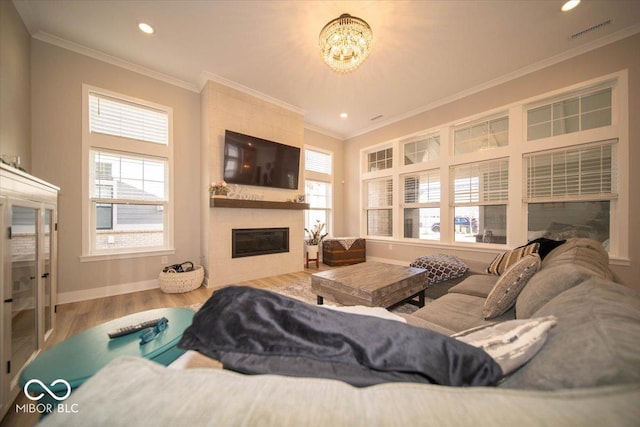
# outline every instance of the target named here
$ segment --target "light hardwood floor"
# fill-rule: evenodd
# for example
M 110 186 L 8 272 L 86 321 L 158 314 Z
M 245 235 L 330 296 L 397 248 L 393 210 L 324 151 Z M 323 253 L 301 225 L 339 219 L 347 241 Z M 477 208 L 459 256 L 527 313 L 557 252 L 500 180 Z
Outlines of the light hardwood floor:
M 166 307 L 184 307 L 205 302 L 216 289 L 201 287 L 193 291 L 181 294 L 164 294 L 160 289 L 156 289 L 60 305 L 57 308 L 55 328 L 45 346 L 45 350 L 74 335 L 92 327 L 117 318 L 137 312 Z M 238 285 L 244 285 L 265 289 L 308 278 L 311 274 L 331 267 L 321 264 L 319 270 L 313 268 L 298 272 L 238 283 Z M 21 392 L 0 424 L 1 427 L 28 427 L 36 425 L 38 421 L 38 414 L 31 414 L 17 413 L 14 409 L 16 404 L 22 405 L 29 402 Z

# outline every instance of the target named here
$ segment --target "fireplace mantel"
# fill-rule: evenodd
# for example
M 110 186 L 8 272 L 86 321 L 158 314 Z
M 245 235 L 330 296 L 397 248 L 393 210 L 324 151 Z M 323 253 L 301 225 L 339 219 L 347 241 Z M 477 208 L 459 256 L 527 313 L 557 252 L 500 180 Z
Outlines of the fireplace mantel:
M 306 210 L 310 208 L 309 203 L 285 202 L 254 200 L 249 200 L 225 198 L 210 198 L 210 208 L 229 208 L 252 209 L 273 209 L 296 210 Z

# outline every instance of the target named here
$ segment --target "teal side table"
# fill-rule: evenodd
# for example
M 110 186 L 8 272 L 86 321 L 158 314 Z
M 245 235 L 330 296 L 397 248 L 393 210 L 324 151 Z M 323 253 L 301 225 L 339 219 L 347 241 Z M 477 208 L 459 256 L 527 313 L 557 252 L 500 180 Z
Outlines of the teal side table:
M 31 396 L 43 395 L 41 403 L 59 403 L 39 383 L 43 384 L 59 398 L 69 392 L 67 385 L 58 380 L 62 379 L 69 383 L 72 390 L 80 386 L 89 378 L 115 358 L 122 356 L 136 356 L 151 360 L 166 366 L 185 352 L 176 346 L 186 328 L 191 325 L 195 311 L 186 308 L 163 308 L 132 314 L 94 327 L 69 338 L 38 355 L 19 375 L 19 385 L 22 389 L 26 383 L 34 379 L 29 385 L 28 390 Z M 108 338 L 108 332 L 121 327 L 162 317 L 168 318 L 168 327 L 157 335 L 155 339 L 140 346 L 139 332 L 112 339 Z

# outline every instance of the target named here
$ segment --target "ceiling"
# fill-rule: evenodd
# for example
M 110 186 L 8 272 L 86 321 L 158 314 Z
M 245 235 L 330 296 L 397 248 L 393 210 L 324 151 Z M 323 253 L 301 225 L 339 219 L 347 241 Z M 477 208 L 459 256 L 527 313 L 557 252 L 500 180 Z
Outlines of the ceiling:
M 636 33 L 640 32 L 640 0 L 585 0 L 571 12 L 561 13 L 562 0 L 458 1 L 226 1 L 48 0 L 13 0 L 29 31 L 34 37 L 86 53 L 163 79 L 197 91 L 210 79 L 227 84 L 302 112 L 308 127 L 341 138 L 348 138 L 555 62 Z M 349 74 L 337 74 L 320 60 L 318 35 L 324 24 L 343 13 L 349 13 L 368 21 L 374 33 L 372 53 L 360 68 Z M 136 25 L 139 20 L 154 25 L 156 32 L 152 37 L 141 33 Z M 342 112 L 348 113 L 348 119 L 339 118 Z

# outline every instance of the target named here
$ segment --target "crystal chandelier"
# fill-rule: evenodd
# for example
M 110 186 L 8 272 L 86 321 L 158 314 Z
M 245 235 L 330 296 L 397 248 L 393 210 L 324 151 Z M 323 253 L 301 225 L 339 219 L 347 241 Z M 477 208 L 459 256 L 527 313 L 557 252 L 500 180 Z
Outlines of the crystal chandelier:
M 354 70 L 368 57 L 372 40 L 372 31 L 369 25 L 362 19 L 346 14 L 342 14 L 341 16 L 329 22 L 321 31 L 319 37 L 319 43 L 323 59 L 329 67 L 338 72 L 349 72 Z

